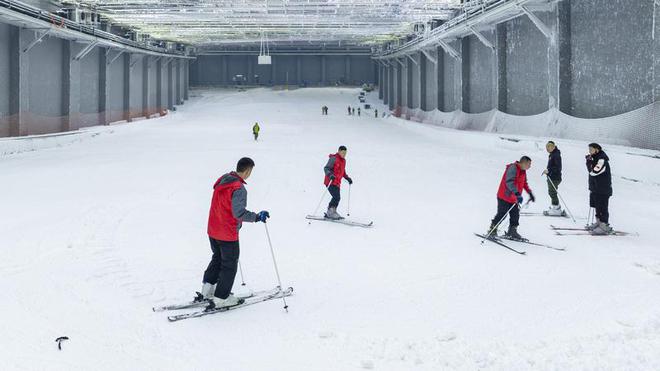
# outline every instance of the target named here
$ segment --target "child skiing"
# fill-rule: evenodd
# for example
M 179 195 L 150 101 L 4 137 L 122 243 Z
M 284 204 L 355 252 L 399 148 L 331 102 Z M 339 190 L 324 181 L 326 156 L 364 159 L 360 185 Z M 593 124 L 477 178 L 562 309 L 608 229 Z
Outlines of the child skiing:
M 499 186 L 497 197 L 498 204 L 497 213 L 493 219 L 487 234 L 493 236 L 497 236 L 497 225 L 505 217 L 507 212 L 509 213 L 509 228 L 504 237 L 516 240 L 523 240 L 522 236 L 516 231 L 519 224 L 519 208 L 523 201 L 522 192 L 523 188 L 529 195 L 531 202 L 535 202 L 535 198 L 527 183 L 526 172 L 531 166 L 531 159 L 527 156 L 522 156 L 520 160 L 507 165 Z
M 258 139 L 260 128 L 259 124 L 256 121 L 252 129 L 254 137 L 254 140 L 257 141 Z
M 209 301 L 209 308 L 234 306 L 242 303 L 242 299 L 235 297 L 231 292 L 237 270 L 237 266 L 239 258 L 239 231 L 243 222 L 265 222 L 270 216 L 268 210 L 255 213 L 247 210 L 247 192 L 244 186 L 255 165 L 252 159 L 245 157 L 238 161 L 236 170 L 226 174 L 219 178 L 214 185 L 207 230 L 213 255 L 203 276 L 202 296 Z
M 328 155 L 329 159 L 324 168 L 325 178 L 324 183 L 332 197 L 325 215 L 326 218 L 338 220 L 344 218 L 336 212 L 336 210 L 340 201 L 340 188 L 342 179 L 346 179 L 350 185 L 354 182 L 352 180 L 345 171 L 346 162 L 345 158 L 348 149 L 343 145 L 338 148 L 338 153 Z

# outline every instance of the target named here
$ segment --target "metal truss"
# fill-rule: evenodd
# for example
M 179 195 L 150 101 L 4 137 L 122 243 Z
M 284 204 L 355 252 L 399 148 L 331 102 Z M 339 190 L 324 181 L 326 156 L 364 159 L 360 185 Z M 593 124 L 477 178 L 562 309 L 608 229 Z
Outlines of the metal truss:
M 460 0 L 164 0 L 64 0 L 63 2 L 92 8 L 116 23 L 133 27 L 155 38 L 169 40 L 201 46 L 258 43 L 262 34 L 266 33 L 270 42 L 276 45 L 281 44 L 307 43 L 311 44 L 330 43 L 341 45 L 375 45 L 413 33 L 414 24 L 436 20 L 447 20 L 452 18 L 460 6 Z

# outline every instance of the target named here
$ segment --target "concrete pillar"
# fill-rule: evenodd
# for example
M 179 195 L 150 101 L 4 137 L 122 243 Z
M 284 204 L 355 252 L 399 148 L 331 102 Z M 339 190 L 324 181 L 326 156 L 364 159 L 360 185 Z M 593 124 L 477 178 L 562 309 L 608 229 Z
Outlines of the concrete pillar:
M 190 60 L 185 60 L 183 61 L 184 65 L 184 100 L 188 100 L 189 98 L 189 84 L 190 64 Z M 253 59 L 251 64 L 252 68 L 252 71 L 254 71 L 254 61 Z M 252 77 L 252 81 L 254 81 L 254 72 L 252 72 L 251 75 Z
M 346 79 L 345 83 L 349 85 L 351 85 L 355 82 L 351 79 L 351 56 L 346 54 L 345 59 L 345 79 Z
M 172 60 L 170 59 L 166 65 L 167 71 L 168 86 L 167 93 L 167 108 L 171 111 L 174 107 L 174 91 L 173 93 L 174 86 L 173 81 Z
M 111 49 L 100 49 L 99 68 L 99 103 L 98 101 L 99 109 L 99 123 L 106 126 L 109 122 L 109 94 L 108 71 L 109 67 L 108 63 L 110 58 L 112 58 Z
M 222 78 L 221 80 L 224 85 L 229 85 L 231 81 L 231 79 L 229 79 L 228 72 L 228 60 L 229 56 L 225 55 L 226 56 L 221 56 L 221 68 Z M 171 67 L 171 63 L 167 65 L 169 70 Z M 171 82 L 171 77 L 170 80 Z
M 435 67 L 436 68 L 437 90 L 437 109 L 443 112 L 447 111 L 445 104 L 446 87 L 445 72 L 445 58 L 444 49 L 441 47 L 437 47 L 437 63 Z
M 469 104 L 470 88 L 469 90 L 470 72 L 470 59 L 471 55 L 469 52 L 469 44 L 470 40 L 468 36 L 460 40 L 460 52 L 462 56 L 461 67 L 460 66 L 462 84 L 461 85 L 461 106 L 463 111 L 467 113 L 471 112 L 470 109 Z
M 145 118 L 149 118 L 151 114 L 149 104 L 150 84 L 149 77 L 151 66 L 151 56 L 145 55 L 142 60 L 141 66 L 142 70 L 142 114 Z M 134 67 L 138 69 L 138 66 Z
M 254 64 L 255 60 L 254 60 L 253 56 L 247 56 L 247 82 L 250 86 L 254 84 Z M 187 99 L 187 86 L 186 89 L 186 95 L 185 99 Z M 189 63 L 185 62 L 187 66 L 187 64 Z
M 431 62 L 427 62 L 427 58 L 424 54 L 420 52 L 419 55 L 419 63 L 418 67 L 419 72 L 418 76 L 419 80 L 419 106 L 421 110 L 426 111 L 428 110 L 426 101 L 427 95 L 427 81 L 426 64 Z
M 414 65 L 410 58 L 406 57 L 406 72 L 407 76 L 406 83 L 406 105 L 409 109 L 413 109 L 413 80 L 415 77 L 413 71 Z
M 572 74 L 571 70 L 572 58 L 571 35 L 571 7 L 570 2 L 562 1 L 555 4 L 557 13 L 555 29 L 555 41 L 550 43 L 550 47 L 548 52 L 549 70 L 549 107 L 553 108 L 557 108 L 562 112 L 571 115 L 573 111 L 572 106 Z
M 296 59 L 296 64 L 297 80 L 297 84 L 300 86 L 302 86 L 303 82 L 302 73 L 302 56 L 297 56 Z
M 323 55 L 321 57 L 321 85 L 324 86 L 325 86 L 327 82 L 326 79 L 326 57 L 327 56 Z
M 181 95 L 182 90 L 181 75 L 181 61 L 178 57 L 174 61 L 175 74 L 176 84 L 175 82 L 176 92 L 175 99 L 176 105 L 180 105 L 183 103 L 182 98 L 182 93 Z
M 80 124 L 80 62 L 73 58 L 86 46 L 81 46 L 74 41 L 63 40 L 63 61 L 62 65 L 63 69 L 62 82 L 62 131 L 77 130 Z
M 11 26 L 9 35 L 10 49 L 10 71 L 9 75 L 10 91 L 9 97 L 10 131 L 10 136 L 23 136 L 28 134 L 27 117 L 29 110 L 29 52 L 22 52 L 32 39 L 34 33 L 20 28 Z
M 384 68 L 380 62 L 378 66 L 379 70 L 378 86 L 379 88 L 379 99 L 382 100 L 384 99 L 384 88 L 385 84 L 384 77 Z
M 403 99 L 402 95 L 404 90 L 402 85 L 403 81 L 403 73 L 405 73 L 405 71 L 401 65 L 399 64 L 396 69 L 396 80 L 395 99 L 395 103 L 394 107 L 397 108 L 397 107 L 401 107 L 403 103 Z
M 496 75 L 494 80 L 495 86 L 494 96 L 495 108 L 502 112 L 508 113 L 507 102 L 508 102 L 507 85 L 507 27 L 505 23 L 496 25 L 495 57 L 494 59 L 496 64 L 494 70 Z
M 156 61 L 155 69 L 156 67 L 156 107 L 161 114 L 165 109 L 162 79 L 163 63 L 164 58 L 162 57 Z
M 130 105 L 131 99 L 130 101 L 131 81 L 130 77 L 131 71 L 131 64 L 134 56 L 130 53 L 125 53 L 123 57 L 124 68 L 124 72 L 123 76 L 124 82 L 123 108 L 123 119 L 128 122 L 132 121 L 131 109 Z
M 271 76 L 272 84 L 275 85 L 277 84 L 276 65 L 276 58 L 275 56 L 271 56 Z

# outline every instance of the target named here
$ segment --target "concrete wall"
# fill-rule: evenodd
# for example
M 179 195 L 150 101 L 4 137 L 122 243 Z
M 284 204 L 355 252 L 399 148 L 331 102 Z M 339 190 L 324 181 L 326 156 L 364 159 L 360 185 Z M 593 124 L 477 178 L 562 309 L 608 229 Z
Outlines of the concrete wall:
M 572 112 L 565 112 L 575 116 L 587 118 L 606 117 L 637 109 L 653 102 L 653 42 L 652 38 L 653 18 L 653 1 L 629 0 L 587 1 L 583 0 L 570 2 L 572 89 Z
M 548 101 L 549 97 L 548 86 L 549 72 L 547 67 L 548 63 L 548 40 L 527 17 L 519 17 L 504 24 L 505 29 L 499 28 L 501 39 L 505 44 L 502 49 L 505 63 L 504 70 L 505 86 L 506 90 L 501 96 L 503 100 L 499 106 L 502 111 L 517 115 L 531 115 L 545 112 L 548 108 Z M 550 24 L 551 13 L 537 13 L 546 24 Z
M 526 13 L 495 24 L 481 24 L 473 26 L 488 42 L 483 42 L 474 33 L 466 34 L 453 41 L 445 40 L 458 56 L 454 57 L 438 46 L 438 66 L 427 61 L 423 73 L 405 57 L 408 67 L 398 79 L 382 79 L 384 96 L 391 91 L 394 99 L 388 96 L 388 103 L 393 111 L 418 120 L 437 120 L 441 123 L 476 130 L 503 130 L 514 127 L 526 132 L 534 132 L 534 121 L 523 118 L 534 115 L 540 127 L 569 136 L 578 131 L 583 136 L 588 136 L 586 123 L 574 128 L 579 119 L 597 120 L 619 117 L 608 121 L 588 121 L 597 125 L 622 124 L 618 142 L 660 149 L 660 114 L 656 111 L 660 100 L 660 4 L 655 6 L 652 0 L 561 0 L 557 3 L 539 4 L 528 9 L 544 25 L 539 28 Z M 436 112 L 458 112 L 455 116 L 441 115 Z M 399 63 L 390 59 L 391 64 Z
M 86 48 L 87 44 L 61 39 L 49 34 L 29 49 L 35 37 L 35 30 L 19 28 L 0 23 L 0 136 L 14 136 L 53 133 L 136 118 L 162 111 L 158 101 L 158 69 L 160 65 L 167 65 L 145 55 L 124 53 L 115 59 L 118 53 L 115 49 L 106 54 L 106 49 L 97 47 L 76 59 L 79 52 Z M 175 62 L 179 67 L 177 91 L 175 97 L 181 104 L 187 95 L 187 61 Z
M 360 85 L 365 82 L 375 83 L 377 79 L 376 66 L 369 56 L 325 55 L 272 55 L 272 65 L 258 65 L 256 61 L 257 55 L 201 55 L 189 67 L 189 83 L 194 86 L 225 85 L 234 85 L 232 78 L 237 74 L 242 74 L 246 76 L 256 74 L 260 78 L 249 81 L 248 84 L 265 85 L 282 85 L 287 82 L 291 85 L 300 85 L 311 86 L 344 84 L 353 85 Z M 249 69 L 253 69 L 253 73 L 249 75 Z
M 0 23 L 0 137 L 8 136 L 10 131 L 9 124 L 10 108 L 9 104 L 10 86 L 10 53 L 9 34 L 10 28 L 8 25 Z

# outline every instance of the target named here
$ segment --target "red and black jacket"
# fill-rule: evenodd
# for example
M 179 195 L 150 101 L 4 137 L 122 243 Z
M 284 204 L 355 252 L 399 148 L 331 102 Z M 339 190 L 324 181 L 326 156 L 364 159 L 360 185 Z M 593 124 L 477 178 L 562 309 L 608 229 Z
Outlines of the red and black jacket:
M 239 231 L 243 221 L 248 222 L 255 222 L 257 217 L 256 213 L 247 210 L 247 191 L 244 186 L 245 182 L 237 173 L 231 172 L 220 177 L 213 186 L 214 190 L 209 215 L 207 232 L 210 237 L 216 240 L 225 241 L 238 241 L 239 237 Z

